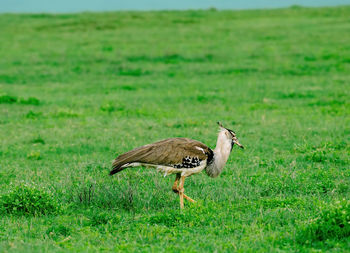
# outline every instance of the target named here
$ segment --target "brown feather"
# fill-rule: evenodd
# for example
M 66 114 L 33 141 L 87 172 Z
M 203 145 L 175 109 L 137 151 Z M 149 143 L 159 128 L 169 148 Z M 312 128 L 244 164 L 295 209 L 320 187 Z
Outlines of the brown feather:
M 181 164 L 184 158 L 188 156 L 191 157 L 198 157 L 199 160 L 206 160 L 212 152 L 206 145 L 198 141 L 186 138 L 172 138 L 163 140 L 150 144 L 136 148 L 121 155 L 116 158 L 113 163 L 112 168 L 113 168 L 109 175 L 112 175 L 122 170 L 128 166 L 123 167 L 121 166 L 137 162 L 142 163 L 155 165 L 172 166 L 177 164 Z M 199 149 L 198 148 L 204 149 L 203 151 Z

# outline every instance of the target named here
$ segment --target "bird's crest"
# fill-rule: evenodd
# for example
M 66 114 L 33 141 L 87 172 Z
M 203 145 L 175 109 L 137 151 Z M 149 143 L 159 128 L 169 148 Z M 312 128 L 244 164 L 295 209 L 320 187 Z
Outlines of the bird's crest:
M 234 137 L 236 133 L 234 131 L 223 126 L 221 122 L 218 121 L 217 123 L 220 127 L 221 128 L 225 129 L 230 132 Z

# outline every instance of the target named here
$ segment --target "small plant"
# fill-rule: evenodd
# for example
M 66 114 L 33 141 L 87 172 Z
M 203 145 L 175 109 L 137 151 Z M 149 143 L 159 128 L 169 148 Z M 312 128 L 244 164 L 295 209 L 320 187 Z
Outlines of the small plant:
M 40 100 L 34 97 L 30 97 L 26 99 L 20 99 L 20 103 L 22 104 L 35 105 L 40 105 Z
M 47 236 L 49 236 L 51 238 L 56 239 L 60 237 L 61 236 L 66 237 L 70 235 L 71 233 L 71 229 L 68 227 L 61 224 L 57 224 L 59 225 L 53 225 L 48 228 L 46 232 Z
M 40 136 L 37 137 L 31 140 L 31 143 L 36 144 L 43 144 L 44 146 L 45 142 L 44 139 Z
M 15 187 L 7 193 L 0 196 L 0 213 L 3 213 L 19 215 L 27 215 L 54 214 L 59 212 L 60 206 L 57 201 L 51 193 L 44 190 L 28 184 L 24 184 Z
M 171 212 L 165 212 L 154 215 L 150 217 L 149 218 L 149 223 L 153 225 L 154 224 L 163 225 L 168 227 L 172 227 L 181 225 L 182 224 L 186 224 L 190 222 L 191 221 L 191 217 L 188 216 L 183 213 L 179 213 L 174 211 L 169 211 Z
M 139 68 L 135 69 L 129 69 L 120 67 L 118 70 L 117 74 L 121 76 L 141 76 L 150 74 L 149 71 L 145 71 Z
M 306 155 L 306 159 L 315 162 L 319 162 L 321 163 L 326 161 L 327 159 L 327 153 L 325 149 L 315 149 L 317 150 L 313 150 L 308 154 Z
M 103 105 L 99 108 L 101 109 L 99 110 L 110 113 L 116 110 L 116 108 L 110 103 L 108 103 Z
M 68 109 L 61 109 L 57 111 L 53 113 L 52 112 L 52 117 L 55 118 L 75 118 L 79 117 L 79 114 L 72 110 Z
M 18 99 L 17 97 L 7 95 L 4 95 L 0 96 L 0 104 L 6 104 L 4 103 L 9 104 L 16 103 Z
M 94 197 L 95 191 L 95 183 L 92 183 L 82 187 L 78 193 L 78 196 L 80 203 L 84 204 L 89 205 L 92 203 Z
M 186 210 L 184 210 L 181 212 L 174 210 L 158 213 L 152 216 L 148 217 L 147 223 L 151 224 L 163 225 L 169 227 L 183 226 L 190 227 L 207 226 L 211 224 L 211 222 L 217 222 L 217 219 L 220 219 L 220 215 L 213 213 L 212 210 L 218 210 L 218 207 L 211 203 L 206 206 L 200 206 L 196 204 L 189 204 Z
M 91 214 L 89 214 L 90 224 L 92 226 L 97 226 L 106 224 L 110 222 L 111 223 L 117 224 L 120 222 L 121 218 L 119 215 L 109 211 L 104 211 L 100 212 L 98 211 L 96 212 L 91 212 Z
M 40 152 L 38 151 L 31 151 L 31 152 L 27 154 L 27 158 L 33 160 L 40 160 L 42 158 Z
M 34 105 L 38 105 L 40 104 L 40 100 L 34 97 L 30 97 L 26 99 L 8 95 L 4 95 L 0 96 L 0 104 L 11 104 L 16 103 L 21 104 Z
M 307 222 L 300 231 L 298 238 L 299 243 L 308 243 L 314 241 L 324 241 L 328 239 L 341 239 L 350 236 L 350 200 L 345 200 L 335 202 L 330 204 L 326 207 L 321 209 L 317 217 Z
M 26 115 L 26 118 L 28 118 L 32 119 L 41 117 L 43 114 L 42 112 L 34 112 L 30 110 Z

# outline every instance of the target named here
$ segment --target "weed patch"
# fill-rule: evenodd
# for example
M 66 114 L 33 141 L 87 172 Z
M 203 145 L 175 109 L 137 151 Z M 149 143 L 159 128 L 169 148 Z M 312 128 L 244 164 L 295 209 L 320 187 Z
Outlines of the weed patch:
M 33 119 L 42 117 L 43 113 L 41 112 L 33 112 L 31 109 L 25 116 L 26 118 Z
M 314 98 L 315 96 L 314 92 L 308 91 L 303 92 L 299 92 L 293 91 L 294 92 L 285 93 L 281 93 L 277 95 L 278 98 L 287 99 L 301 99 L 310 98 Z
M 31 151 L 31 152 L 27 154 L 27 159 L 36 160 L 41 160 L 42 158 L 40 151 Z
M 100 106 L 100 110 L 106 112 L 110 113 L 115 111 L 116 110 L 118 109 L 111 103 L 107 103 L 105 104 Z
M 45 144 L 45 140 L 41 137 L 39 136 L 35 138 L 30 141 L 31 143 L 36 144 Z
M 34 97 L 30 97 L 26 99 L 20 99 L 20 103 L 22 104 L 31 105 L 40 105 L 40 100 Z
M 151 62 L 156 63 L 173 64 L 177 64 L 183 62 L 209 62 L 213 60 L 214 56 L 211 54 L 206 54 L 205 56 L 197 57 L 186 57 L 182 55 L 178 54 L 167 54 L 169 55 L 159 56 L 153 56 L 155 57 L 143 55 L 139 56 L 130 56 L 126 59 L 130 62 Z
M 149 71 L 143 70 L 140 68 L 124 68 L 120 67 L 117 71 L 117 74 L 121 76 L 135 76 L 137 77 L 151 74 L 151 72 Z
M 310 220 L 304 223 L 298 233 L 298 242 L 303 244 L 307 244 L 311 242 L 318 241 L 324 241 L 328 239 L 340 239 L 345 238 L 350 236 L 350 201 L 345 199 L 340 201 L 336 201 L 328 204 L 327 203 L 323 203 L 319 211 L 317 216 Z
M 341 151 L 347 146 L 343 143 L 335 144 L 326 142 L 328 143 L 323 143 L 319 145 L 315 145 L 311 146 L 306 144 L 298 146 L 294 148 L 295 151 L 303 154 L 303 159 L 317 163 L 323 163 L 328 162 L 340 164 L 345 164 L 348 162 L 346 157 L 342 156 Z
M 46 234 L 48 237 L 53 239 L 56 240 L 61 237 L 66 237 L 70 235 L 71 234 L 71 230 L 69 227 L 62 224 L 56 224 L 58 225 L 53 225 L 49 227 L 46 231 Z
M 93 211 L 88 214 L 87 216 L 89 219 L 89 225 L 91 226 L 95 226 L 104 225 L 108 223 L 112 223 L 113 225 L 118 224 L 121 220 L 121 216 L 117 214 L 116 214 L 112 211 L 101 211 L 97 209 L 97 211 Z
M 0 95 L 0 103 L 5 104 L 5 103 L 8 104 L 16 103 L 18 99 L 17 97 L 13 96 L 6 95 L 2 95 L 1 97 Z
M 14 187 L 8 192 L 0 196 L 0 212 L 2 213 L 18 215 L 38 215 L 57 214 L 60 210 L 60 206 L 53 194 L 43 189 L 27 184 L 23 184 Z
M 243 68 L 224 68 L 215 70 L 211 70 L 204 72 L 203 73 L 203 74 L 210 75 L 224 75 L 241 74 L 254 74 L 259 72 L 260 70 L 256 68 L 252 68 L 246 67 L 247 68 L 241 67 Z
M 267 209 L 283 208 L 287 208 L 301 207 L 305 204 L 304 201 L 299 198 L 288 198 L 284 199 L 276 197 L 274 198 L 263 198 L 259 201 L 263 207 Z
M 6 95 L 2 95 L 1 97 L 0 95 L 0 104 L 15 104 L 13 103 L 28 105 L 40 105 L 40 100 L 34 97 L 30 97 L 25 99 L 26 98 L 19 98 L 15 96 Z
M 181 211 L 175 210 L 168 211 L 156 214 L 148 218 L 148 223 L 153 224 L 163 225 L 168 227 L 183 226 L 187 227 L 202 226 L 207 226 L 214 222 L 222 217 L 217 216 L 213 210 L 219 211 L 216 205 L 201 206 L 194 204 L 192 205 L 188 205 L 186 210 Z
M 76 112 L 72 110 L 68 109 L 62 109 L 60 110 L 59 110 L 51 114 L 52 117 L 55 118 L 75 118 L 79 117 L 79 114 Z

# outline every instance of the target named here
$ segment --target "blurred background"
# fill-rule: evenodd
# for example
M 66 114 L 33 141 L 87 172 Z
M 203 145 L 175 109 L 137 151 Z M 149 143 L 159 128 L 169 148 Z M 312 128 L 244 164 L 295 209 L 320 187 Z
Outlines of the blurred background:
M 350 3 L 350 0 L 266 0 L 251 0 L 247 1 L 243 0 L 181 0 L 174 1 L 170 0 L 135 0 L 123 1 L 119 0 L 115 1 L 111 0 L 103 0 L 99 1 L 95 0 L 78 0 L 74 1 L 66 0 L 57 1 L 37 0 L 0 0 L 0 12 L 50 12 L 54 13 L 61 12 L 101 11 L 126 10 L 155 10 L 178 9 L 205 9 L 209 8 L 226 9 L 245 9 L 268 8 L 277 8 L 288 7 L 293 5 L 297 5 L 309 7 L 345 5 Z

